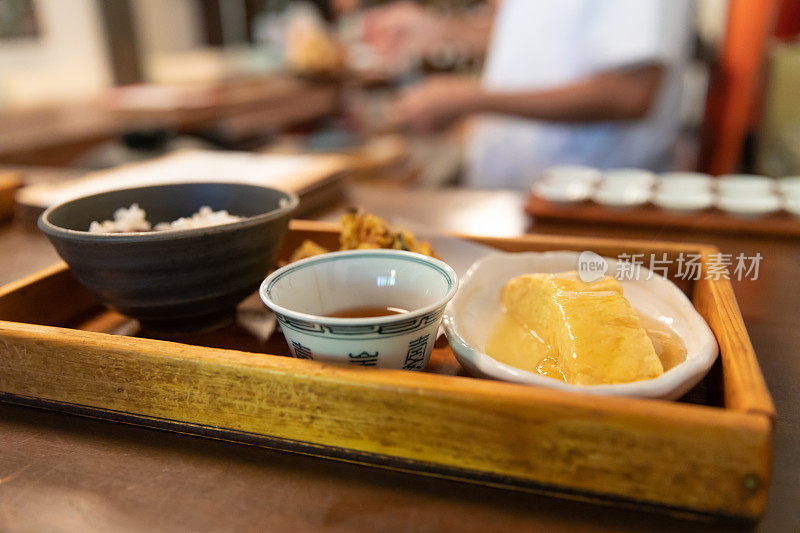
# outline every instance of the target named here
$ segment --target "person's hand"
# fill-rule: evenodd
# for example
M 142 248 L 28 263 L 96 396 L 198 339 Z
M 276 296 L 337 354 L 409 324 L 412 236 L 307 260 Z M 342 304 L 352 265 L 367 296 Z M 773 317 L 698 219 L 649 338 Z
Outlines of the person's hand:
M 483 93 L 479 82 L 455 76 L 440 76 L 408 89 L 395 104 L 390 112 L 390 119 L 396 126 L 418 132 L 428 132 L 445 128 L 466 115 L 473 112 L 478 111 L 478 104 Z
M 411 56 L 423 54 L 440 43 L 442 30 L 440 21 L 436 15 L 412 1 L 398 1 L 383 7 L 372 8 L 363 14 L 364 40 L 373 47 L 378 54 L 392 59 L 401 61 Z

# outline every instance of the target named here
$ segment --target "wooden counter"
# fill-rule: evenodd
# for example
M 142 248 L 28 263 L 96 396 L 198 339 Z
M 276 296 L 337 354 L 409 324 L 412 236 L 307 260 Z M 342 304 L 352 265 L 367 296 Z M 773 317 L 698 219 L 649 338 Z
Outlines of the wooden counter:
M 99 103 L 65 105 L 0 113 L 0 163 L 22 165 L 31 164 L 59 166 L 67 166 L 84 152 L 128 130 L 166 127 L 180 132 L 191 133 L 213 128 L 215 137 L 236 141 L 271 132 L 275 132 L 331 114 L 338 107 L 338 90 L 334 85 L 317 84 L 286 77 L 276 77 L 251 80 L 232 80 L 219 85 L 203 105 L 157 109 L 125 109 Z

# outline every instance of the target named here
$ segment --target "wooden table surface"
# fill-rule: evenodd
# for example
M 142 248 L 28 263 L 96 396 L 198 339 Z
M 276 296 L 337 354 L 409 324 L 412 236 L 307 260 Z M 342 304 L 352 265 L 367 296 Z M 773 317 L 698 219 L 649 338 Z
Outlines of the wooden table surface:
M 800 526 L 800 390 L 799 330 L 797 326 L 800 244 L 797 240 L 708 235 L 688 231 L 644 230 L 567 225 L 534 225 L 522 212 L 524 197 L 516 192 L 409 191 L 354 185 L 349 200 L 317 214 L 317 218 L 334 219 L 347 204 L 358 204 L 381 216 L 405 218 L 438 230 L 514 236 L 528 231 L 559 234 L 635 237 L 712 242 L 728 253 L 763 254 L 759 280 L 735 282 L 736 294 L 779 413 L 774 444 L 774 470 L 766 516 L 758 524 L 717 524 L 690 522 L 634 510 L 613 508 L 378 469 L 8 405 L 0 405 L 0 530 L 5 531 L 316 531 L 618 531 L 797 531 Z M 0 284 L 53 263 L 58 258 L 40 233 L 16 224 L 0 225 Z

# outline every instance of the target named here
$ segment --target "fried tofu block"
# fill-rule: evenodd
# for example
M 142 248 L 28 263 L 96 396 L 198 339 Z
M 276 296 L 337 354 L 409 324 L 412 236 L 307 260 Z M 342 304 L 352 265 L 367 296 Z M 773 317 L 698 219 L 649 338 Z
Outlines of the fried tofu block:
M 621 284 L 613 278 L 605 277 L 593 283 L 582 282 L 575 273 L 558 274 L 528 274 L 512 279 L 502 290 L 501 299 L 508 313 L 517 320 L 536 332 L 555 351 L 559 367 L 568 382 L 583 385 L 629 382 L 654 378 L 663 373 L 663 367 L 645 330 L 640 324 L 638 316 L 628 301 L 623 297 Z

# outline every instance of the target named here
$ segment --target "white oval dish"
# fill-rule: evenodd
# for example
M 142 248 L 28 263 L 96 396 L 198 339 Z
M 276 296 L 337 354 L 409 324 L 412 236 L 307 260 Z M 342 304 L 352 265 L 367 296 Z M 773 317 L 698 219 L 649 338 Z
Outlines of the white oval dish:
M 671 282 L 657 274 L 646 280 L 650 271 L 641 267 L 639 280 L 621 280 L 625 296 L 639 313 L 658 320 L 677 333 L 687 348 L 687 360 L 654 379 L 628 383 L 586 386 L 574 385 L 526 371 L 499 362 L 484 353 L 484 347 L 492 327 L 501 316 L 502 306 L 499 297 L 500 290 L 509 280 L 519 275 L 532 272 L 551 273 L 575 270 L 578 262 L 579 252 L 558 251 L 548 252 L 500 253 L 489 255 L 477 261 L 463 278 L 459 291 L 445 311 L 444 326 L 449 341 L 460 364 L 472 374 L 502 380 L 575 392 L 648 398 L 678 399 L 703 378 L 715 361 L 718 351 L 716 341 L 708 326 L 685 295 Z M 606 258 L 610 273 L 616 272 L 616 260 Z

